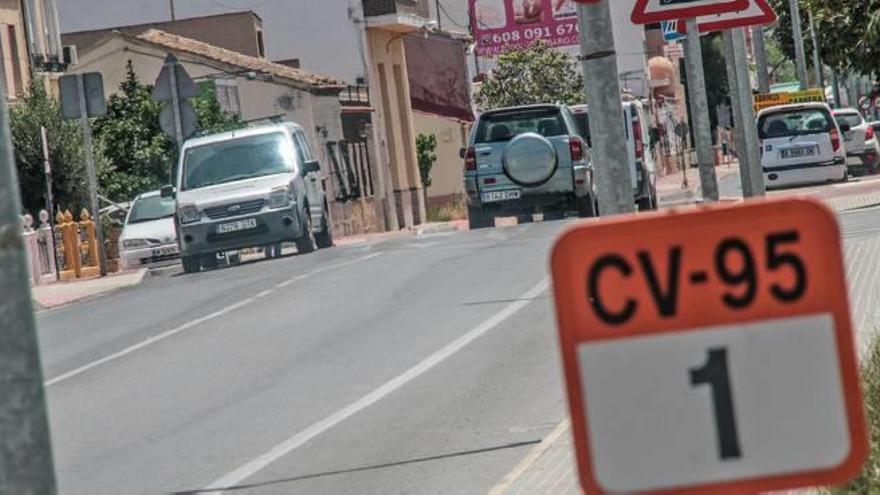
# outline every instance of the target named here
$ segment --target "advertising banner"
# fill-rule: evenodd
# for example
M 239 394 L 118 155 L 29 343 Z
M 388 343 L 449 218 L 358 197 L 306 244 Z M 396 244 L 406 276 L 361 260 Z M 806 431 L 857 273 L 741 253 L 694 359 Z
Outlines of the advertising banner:
M 468 0 L 470 9 L 477 54 L 481 56 L 496 56 L 511 48 L 523 48 L 538 40 L 543 41 L 554 47 L 577 45 L 580 40 L 578 31 L 576 5 L 573 0 Z

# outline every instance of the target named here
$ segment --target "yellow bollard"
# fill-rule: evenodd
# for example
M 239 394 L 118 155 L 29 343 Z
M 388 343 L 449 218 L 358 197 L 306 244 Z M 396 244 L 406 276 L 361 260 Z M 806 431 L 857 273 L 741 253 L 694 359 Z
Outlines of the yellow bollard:
M 62 249 L 63 269 L 60 275 L 61 281 L 69 281 L 81 277 L 81 263 L 79 243 L 79 239 L 77 231 L 77 226 L 73 221 L 73 216 L 69 210 L 63 213 L 59 212 L 56 217 L 56 229 L 61 235 L 62 243 Z
M 81 277 L 97 277 L 100 273 L 98 254 L 98 249 L 95 224 L 85 207 L 81 212 L 79 225 L 81 232 L 85 234 L 85 243 L 82 247 L 83 252 L 86 256 L 88 263 L 81 268 Z

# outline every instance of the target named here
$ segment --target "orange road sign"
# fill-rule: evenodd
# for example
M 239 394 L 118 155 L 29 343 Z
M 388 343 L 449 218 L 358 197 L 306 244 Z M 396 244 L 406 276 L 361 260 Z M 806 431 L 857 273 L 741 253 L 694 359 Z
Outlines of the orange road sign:
M 585 493 L 711 494 L 716 493 L 753 493 L 842 483 L 857 475 L 867 455 L 868 446 L 838 226 L 834 214 L 821 204 L 804 198 L 705 208 L 686 213 L 641 215 L 573 227 L 560 238 L 552 253 L 552 270 L 561 346 L 580 477 Z

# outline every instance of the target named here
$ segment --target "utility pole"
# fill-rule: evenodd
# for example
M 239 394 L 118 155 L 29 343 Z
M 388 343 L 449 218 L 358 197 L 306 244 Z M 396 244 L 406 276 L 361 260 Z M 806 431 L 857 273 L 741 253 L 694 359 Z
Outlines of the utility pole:
M 175 0 L 169 0 L 170 5 L 170 9 L 171 21 L 174 22 L 176 21 L 175 2 Z
M 821 58 L 820 47 L 812 9 L 808 11 L 808 17 L 810 25 L 812 43 L 813 45 L 813 62 L 815 73 L 815 83 L 824 90 L 825 84 L 823 66 Z
M 720 198 L 717 180 L 709 117 L 708 98 L 707 94 L 699 29 L 696 18 L 686 20 L 688 34 L 685 43 L 687 77 L 690 90 L 690 105 L 692 117 L 691 126 L 693 130 L 701 183 L 703 199 L 708 202 L 717 202 Z
M 799 5 L 799 0 L 789 0 L 794 44 L 796 59 L 797 73 L 801 89 L 804 90 L 808 88 L 808 81 L 807 68 L 800 12 Z
M 5 83 L 5 76 L 0 66 L 0 302 L 0 364 L 0 474 L 0 494 L 40 494 L 53 495 L 57 493 L 45 396 L 29 277 L 28 259 L 21 235 L 21 203 L 10 132 Z
M 95 225 L 100 275 L 104 278 L 107 274 L 107 262 L 103 231 L 100 215 L 97 190 L 97 179 L 92 134 L 89 119 L 86 88 L 83 75 L 77 73 L 76 77 L 79 94 L 80 122 L 82 128 L 84 143 L 83 141 L 88 181 L 91 216 Z
M 581 60 L 586 82 L 586 96 L 589 107 L 594 162 L 597 166 L 596 171 L 600 215 L 611 215 L 635 212 L 632 173 L 630 169 L 620 87 L 609 0 L 602 0 L 593 4 L 578 3 L 577 8 L 580 32 L 590 34 L 581 36 Z
M 438 30 L 442 31 L 442 23 L 441 4 L 441 0 L 436 0 L 435 3 L 435 9 L 437 13 L 437 26 Z
M 770 92 L 770 81 L 765 39 L 765 33 L 764 26 L 760 25 L 752 26 L 752 36 L 754 43 L 755 60 L 757 68 L 758 86 L 759 92 L 766 94 Z
M 766 189 L 761 161 L 761 145 L 757 134 L 756 117 L 754 109 L 746 43 L 746 35 L 744 29 L 733 29 L 731 35 L 733 46 L 733 53 L 736 76 L 736 91 L 740 105 L 743 131 L 744 147 L 738 147 L 740 158 L 746 157 L 745 167 L 741 164 L 741 173 L 749 176 L 749 189 L 744 191 L 744 197 L 763 197 L 766 193 Z
M 832 90 L 836 108 L 842 108 L 841 96 L 840 83 L 838 70 L 835 68 L 832 72 Z

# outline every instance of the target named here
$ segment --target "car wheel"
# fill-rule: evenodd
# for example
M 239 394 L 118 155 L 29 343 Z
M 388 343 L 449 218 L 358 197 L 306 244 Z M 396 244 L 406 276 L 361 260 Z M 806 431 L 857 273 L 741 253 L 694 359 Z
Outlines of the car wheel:
M 182 256 L 181 260 L 184 272 L 184 273 L 189 274 L 198 273 L 201 269 L 201 264 L 197 256 Z
M 333 247 L 333 240 L 332 229 L 329 221 L 326 215 L 322 219 L 322 231 L 314 235 L 315 242 L 319 250 L 320 249 L 325 249 Z
M 598 216 L 597 212 L 598 212 L 597 206 L 595 201 L 591 195 L 588 195 L 581 198 L 576 198 L 578 216 L 581 218 L 592 218 Z
M 482 207 L 469 207 L 468 212 L 469 226 L 470 230 L 474 230 L 486 228 L 494 226 L 494 216 L 490 214 Z
M 302 228 L 303 235 L 295 240 L 295 242 L 299 254 L 305 254 L 312 253 L 315 249 L 315 243 L 311 229 L 311 219 L 309 212 L 308 205 L 305 206 L 303 216 L 304 218 Z
M 202 255 L 201 260 L 201 264 L 202 268 L 206 270 L 215 269 L 219 266 L 219 264 L 216 253 L 209 253 L 211 254 Z

